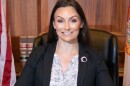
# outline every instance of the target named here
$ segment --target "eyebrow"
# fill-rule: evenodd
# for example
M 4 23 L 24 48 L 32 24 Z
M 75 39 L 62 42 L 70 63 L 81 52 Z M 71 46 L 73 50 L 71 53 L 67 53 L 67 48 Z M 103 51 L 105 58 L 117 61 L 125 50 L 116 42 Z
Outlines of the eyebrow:
M 71 17 L 68 19 L 73 19 L 71 18 L 76 17 L 80 19 L 78 16 L 75 15 Z M 57 18 L 59 17 L 63 19 L 65 19 L 63 17 L 59 16 L 55 17 Z

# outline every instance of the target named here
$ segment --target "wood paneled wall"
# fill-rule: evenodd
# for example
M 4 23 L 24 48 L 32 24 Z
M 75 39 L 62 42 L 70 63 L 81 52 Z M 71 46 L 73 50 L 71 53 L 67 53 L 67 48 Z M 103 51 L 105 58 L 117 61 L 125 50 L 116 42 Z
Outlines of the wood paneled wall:
M 10 15 L 11 26 L 10 24 L 11 28 L 11 35 L 14 36 L 29 35 L 37 35 L 38 33 L 37 26 L 38 28 L 37 23 L 38 14 L 37 9 L 38 5 L 37 4 L 37 0 L 11 0 L 10 3 L 10 13 L 11 17 Z
M 125 42 L 125 37 L 126 39 L 125 33 L 127 16 L 128 2 L 128 0 L 77 0 L 81 5 L 85 13 L 86 17 L 88 21 L 89 27 L 93 28 L 94 29 L 98 29 L 110 32 L 118 36 L 119 47 L 119 51 L 123 51 L 124 50 Z M 11 0 L 10 3 L 10 14 L 11 26 L 10 24 L 11 30 L 11 35 L 14 36 L 33 35 L 35 36 L 43 32 L 44 32 L 48 31 L 48 27 L 49 19 L 52 9 L 57 0 Z

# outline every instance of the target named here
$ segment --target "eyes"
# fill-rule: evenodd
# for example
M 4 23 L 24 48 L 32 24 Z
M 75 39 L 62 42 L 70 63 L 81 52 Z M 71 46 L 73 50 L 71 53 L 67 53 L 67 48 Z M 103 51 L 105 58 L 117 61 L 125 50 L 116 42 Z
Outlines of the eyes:
M 74 19 L 70 21 L 73 23 L 76 23 L 77 21 L 78 20 Z
M 65 21 L 61 19 L 58 19 L 57 22 L 59 23 L 63 23 Z M 78 21 L 75 19 L 70 20 L 71 23 L 76 23 Z
M 62 19 L 58 19 L 57 21 L 58 23 L 62 23 L 64 21 Z
M 77 18 L 72 18 L 68 20 L 70 23 L 78 23 L 76 22 L 81 21 Z M 63 23 L 67 21 L 62 18 L 58 18 L 54 20 L 56 21 L 55 22 L 59 23 Z

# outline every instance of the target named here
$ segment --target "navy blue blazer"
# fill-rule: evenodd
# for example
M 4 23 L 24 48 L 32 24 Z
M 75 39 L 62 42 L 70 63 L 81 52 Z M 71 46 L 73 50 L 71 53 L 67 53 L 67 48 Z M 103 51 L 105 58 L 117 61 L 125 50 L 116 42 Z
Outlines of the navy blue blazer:
M 47 44 L 46 46 L 42 46 L 34 48 L 31 53 L 22 72 L 17 81 L 15 85 L 16 86 L 49 86 L 51 73 L 52 64 L 55 51 L 56 47 L 56 43 L 51 43 L 53 44 Z M 84 44 L 79 44 L 79 64 L 78 75 L 77 86 L 114 86 L 111 78 L 107 68 L 105 64 L 101 54 L 96 52 L 92 49 L 88 47 L 83 45 Z M 81 61 L 81 57 L 83 57 L 84 55 L 87 59 L 87 61 L 83 62 Z

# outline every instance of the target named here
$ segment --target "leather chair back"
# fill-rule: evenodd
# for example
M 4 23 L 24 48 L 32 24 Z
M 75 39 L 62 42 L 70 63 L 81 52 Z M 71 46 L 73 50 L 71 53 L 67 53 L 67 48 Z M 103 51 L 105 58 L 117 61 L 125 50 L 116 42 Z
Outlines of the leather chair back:
M 97 50 L 101 51 L 104 57 L 104 59 L 109 70 L 111 76 L 114 82 L 114 86 L 119 86 L 118 66 L 118 48 L 117 37 L 114 35 L 108 32 L 99 30 L 91 29 L 90 31 L 90 35 L 92 43 L 92 44 Z
M 118 50 L 117 37 L 114 35 L 108 32 L 99 30 L 91 29 L 89 30 L 92 44 L 93 48 L 94 46 L 97 50 L 101 51 L 104 57 L 105 62 L 107 66 L 111 76 L 114 82 L 114 86 L 119 86 L 119 79 L 118 74 L 119 76 L 118 71 Z M 42 34 L 44 35 L 37 36 L 34 40 L 33 46 L 36 47 L 40 45 L 44 45 L 46 43 L 47 39 L 47 33 Z

